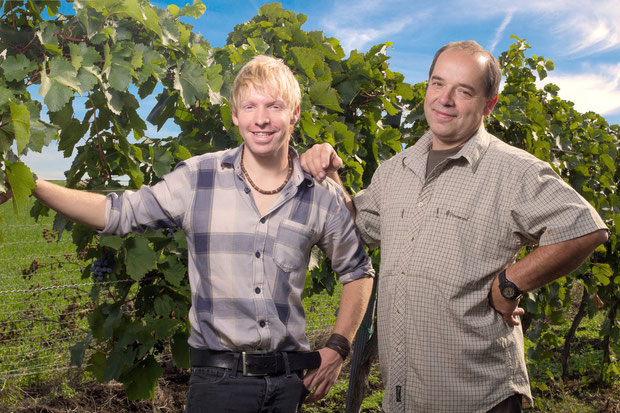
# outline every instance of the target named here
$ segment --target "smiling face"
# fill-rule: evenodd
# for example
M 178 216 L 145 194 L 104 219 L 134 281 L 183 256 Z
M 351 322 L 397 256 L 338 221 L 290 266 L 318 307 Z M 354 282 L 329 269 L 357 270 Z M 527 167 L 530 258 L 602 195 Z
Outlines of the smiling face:
M 485 96 L 484 81 L 486 57 L 461 50 L 450 49 L 440 54 L 431 73 L 424 103 L 425 115 L 433 135 L 433 149 L 450 149 L 463 144 L 473 136 L 481 125 L 484 117 L 490 114 L 498 97 L 489 98 Z
M 288 156 L 288 146 L 291 131 L 299 116 L 300 107 L 290 108 L 282 97 L 275 97 L 270 93 L 257 90 L 250 84 L 239 98 L 232 116 L 234 124 L 238 127 L 240 133 L 244 140 L 248 154 L 257 158 L 271 158 L 276 160 L 282 159 L 286 160 Z

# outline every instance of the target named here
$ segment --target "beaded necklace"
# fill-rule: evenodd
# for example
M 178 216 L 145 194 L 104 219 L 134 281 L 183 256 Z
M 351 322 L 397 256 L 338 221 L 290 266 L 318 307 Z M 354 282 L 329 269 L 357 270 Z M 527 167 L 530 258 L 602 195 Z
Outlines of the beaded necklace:
M 288 157 L 288 170 L 287 175 L 283 183 L 277 188 L 273 190 L 264 190 L 260 188 L 253 182 L 244 166 L 243 157 L 244 151 L 243 147 L 241 155 L 241 160 L 240 165 L 243 173 L 251 186 L 258 192 L 262 194 L 269 195 L 279 193 L 283 189 L 290 179 L 292 175 L 293 169 L 293 165 L 292 160 L 290 154 Z

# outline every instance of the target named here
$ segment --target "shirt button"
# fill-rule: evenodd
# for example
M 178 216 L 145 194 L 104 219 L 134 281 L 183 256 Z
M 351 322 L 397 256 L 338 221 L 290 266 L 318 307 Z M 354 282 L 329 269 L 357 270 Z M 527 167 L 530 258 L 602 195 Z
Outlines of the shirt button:
M 402 314 L 403 310 L 402 311 L 402 307 L 398 307 L 397 309 L 397 313 L 400 314 Z
M 415 240 L 415 236 L 411 236 L 411 239 L 409 239 L 413 242 Z
M 255 290 L 254 290 L 256 294 L 260 294 L 261 290 L 259 287 L 256 287 Z
M 265 327 L 266 324 L 264 320 L 262 320 L 259 322 L 259 326 L 261 327 Z
M 255 254 L 256 258 L 260 258 L 261 255 L 259 251 L 256 251 Z
M 264 224 L 266 221 L 266 220 L 264 217 L 260 219 L 260 222 Z
M 403 272 L 402 271 L 400 275 L 403 277 L 405 276 L 405 273 Z
M 422 201 L 418 202 L 417 205 L 418 207 L 422 207 L 424 204 L 424 202 Z
M 247 187 L 245 187 L 244 190 L 246 194 L 250 193 L 251 190 Z
M 397 352 L 401 352 L 402 348 L 399 344 L 397 347 L 396 345 L 396 350 Z

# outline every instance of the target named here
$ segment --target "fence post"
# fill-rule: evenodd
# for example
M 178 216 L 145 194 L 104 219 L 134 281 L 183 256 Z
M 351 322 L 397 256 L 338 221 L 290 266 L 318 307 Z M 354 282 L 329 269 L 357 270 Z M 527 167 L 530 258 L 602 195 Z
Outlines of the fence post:
M 355 336 L 349 383 L 347 393 L 345 413 L 357 413 L 360 409 L 366 387 L 370 364 L 373 358 L 373 354 L 377 352 L 377 341 L 376 334 L 373 334 L 373 329 L 376 306 L 376 293 L 378 282 L 376 276 L 373 282 L 373 288 L 366 312 L 361 324 Z M 369 343 L 372 339 L 373 343 Z

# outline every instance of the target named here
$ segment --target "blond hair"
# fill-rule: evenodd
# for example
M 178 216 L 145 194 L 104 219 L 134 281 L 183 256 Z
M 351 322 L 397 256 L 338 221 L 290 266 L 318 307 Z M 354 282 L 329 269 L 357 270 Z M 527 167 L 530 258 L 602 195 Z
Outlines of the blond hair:
M 300 105 L 301 97 L 300 87 L 290 68 L 280 59 L 264 55 L 257 55 L 244 65 L 235 78 L 232 88 L 230 98 L 230 103 L 233 114 L 237 113 L 237 106 L 244 93 L 251 87 L 260 92 L 282 98 L 292 112 Z

